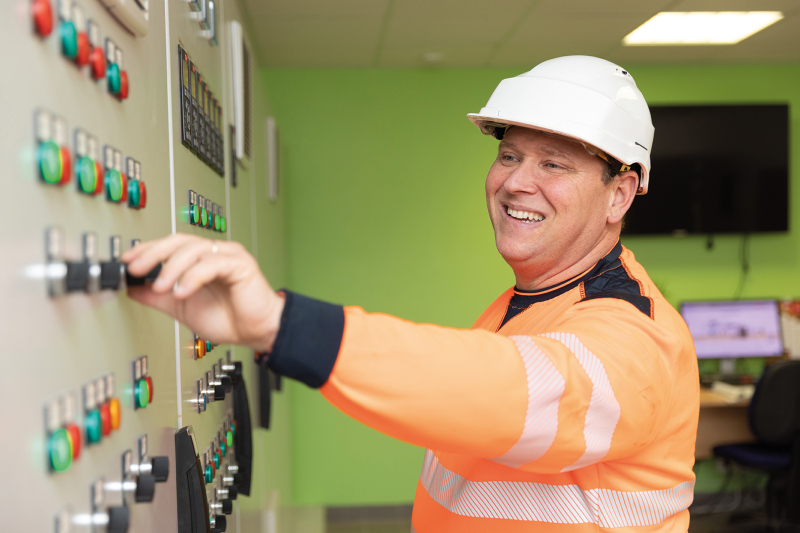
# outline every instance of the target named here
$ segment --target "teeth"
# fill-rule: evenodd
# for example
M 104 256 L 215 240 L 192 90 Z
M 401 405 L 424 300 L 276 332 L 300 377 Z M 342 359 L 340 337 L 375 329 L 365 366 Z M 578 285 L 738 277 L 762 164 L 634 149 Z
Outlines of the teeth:
M 539 221 L 544 220 L 544 216 L 531 212 L 522 211 L 513 209 L 509 207 L 507 210 L 508 215 L 512 216 L 512 217 L 517 219 L 524 220 Z

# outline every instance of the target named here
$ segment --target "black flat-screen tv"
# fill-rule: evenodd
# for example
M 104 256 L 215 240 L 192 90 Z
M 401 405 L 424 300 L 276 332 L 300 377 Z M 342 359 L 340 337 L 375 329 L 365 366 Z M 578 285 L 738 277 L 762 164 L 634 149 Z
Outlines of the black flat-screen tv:
M 789 205 L 789 105 L 773 105 L 710 105 L 654 106 L 650 108 L 655 134 L 651 158 L 652 168 L 648 194 L 635 198 L 626 218 L 623 234 L 632 235 L 675 234 L 707 234 L 781 232 L 788 231 Z

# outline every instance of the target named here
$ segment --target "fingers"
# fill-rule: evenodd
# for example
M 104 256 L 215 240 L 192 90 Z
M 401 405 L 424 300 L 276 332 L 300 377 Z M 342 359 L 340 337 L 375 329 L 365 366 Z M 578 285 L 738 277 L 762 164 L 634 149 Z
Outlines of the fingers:
M 195 263 L 182 273 L 178 286 L 173 293 L 174 297 L 181 300 L 191 297 L 194 293 L 205 285 L 210 283 L 216 279 L 230 277 L 234 272 L 238 262 L 235 258 L 225 255 L 211 255 L 209 256 L 204 256 L 200 261 Z
M 168 258 L 179 248 L 188 242 L 206 241 L 199 237 L 183 234 L 175 234 L 164 238 L 139 244 L 124 254 L 121 260 L 128 263 L 128 270 L 134 275 L 144 275 L 157 265 Z
M 172 254 L 163 266 L 161 272 L 152 287 L 155 292 L 164 292 L 171 289 L 180 278 L 186 270 L 196 263 L 204 256 L 211 253 L 213 245 L 210 241 L 204 239 L 196 241 L 190 241 L 185 243 Z
M 177 313 L 179 304 L 171 293 L 163 294 L 159 294 L 146 287 L 130 287 L 128 290 L 128 295 L 131 299 L 143 304 L 157 309 L 165 313 L 174 318 L 178 318 Z

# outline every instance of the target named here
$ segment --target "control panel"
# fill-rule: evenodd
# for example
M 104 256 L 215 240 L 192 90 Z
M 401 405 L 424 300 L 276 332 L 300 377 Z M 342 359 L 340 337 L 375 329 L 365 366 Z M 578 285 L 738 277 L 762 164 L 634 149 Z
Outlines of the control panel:
M 6 304 L 0 313 L 4 342 L 4 379 L 0 394 L 7 407 L 3 417 L 16 436 L 0 443 L 0 452 L 11 459 L 3 473 L 19 486 L 2 494 L 8 531 L 122 533 L 256 530 L 267 494 L 278 486 L 253 471 L 254 456 L 285 461 L 253 432 L 250 396 L 258 393 L 258 375 L 252 352 L 211 339 L 129 299 L 127 289 L 153 283 L 161 266 L 141 277 L 131 276 L 122 260 L 123 252 L 139 243 L 183 231 L 214 241 L 238 241 L 256 256 L 259 242 L 270 250 L 270 261 L 281 260 L 283 235 L 269 225 L 280 217 L 279 202 L 272 202 L 255 176 L 266 173 L 266 155 L 258 153 L 245 160 L 232 160 L 230 46 L 225 35 L 230 22 L 242 19 L 240 0 L 109 0 L 11 0 L 0 7 L 0 44 L 13 51 L 2 59 L 4 108 L 0 132 L 0 169 L 4 185 L 0 206 L 8 223 L 1 225 L 0 297 Z M 267 118 L 253 115 L 251 124 Z

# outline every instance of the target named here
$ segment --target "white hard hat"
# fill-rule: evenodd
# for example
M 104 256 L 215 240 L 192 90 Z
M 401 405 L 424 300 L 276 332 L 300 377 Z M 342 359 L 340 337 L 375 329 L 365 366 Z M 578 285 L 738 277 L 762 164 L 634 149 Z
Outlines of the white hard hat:
M 637 194 L 645 194 L 648 188 L 650 160 L 654 131 L 648 107 L 632 76 L 625 69 L 603 59 L 586 56 L 567 56 L 546 61 L 524 74 L 501 81 L 486 105 L 478 114 L 469 114 L 468 118 L 485 133 L 502 138 L 505 129 L 513 125 L 532 128 L 572 138 L 600 151 L 599 155 L 614 165 L 605 155 L 610 156 L 622 164 L 618 171 L 633 167 L 639 171 L 640 181 Z

